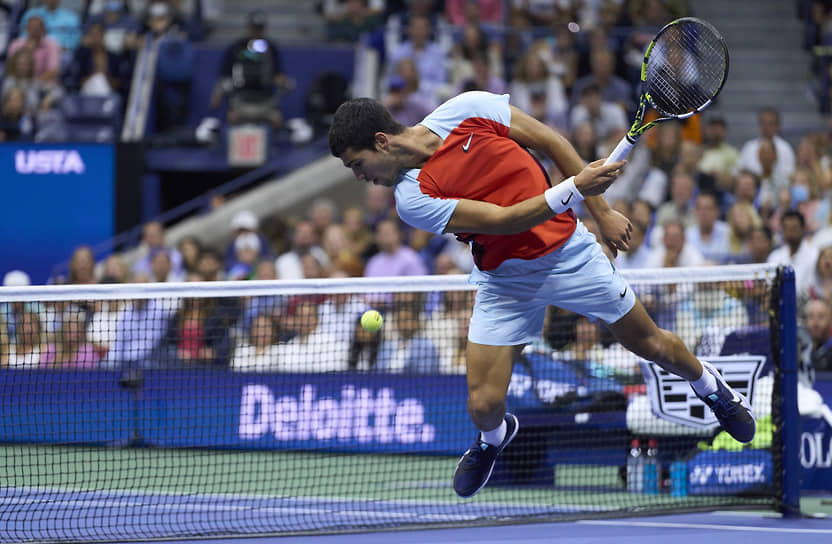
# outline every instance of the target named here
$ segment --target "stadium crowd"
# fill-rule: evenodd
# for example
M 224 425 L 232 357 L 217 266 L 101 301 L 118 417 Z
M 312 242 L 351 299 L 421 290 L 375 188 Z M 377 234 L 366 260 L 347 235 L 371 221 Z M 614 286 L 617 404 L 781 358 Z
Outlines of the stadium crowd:
M 665 22 L 689 12 L 685 0 L 532 1 L 514 0 L 383 1 L 350 0 L 320 2 L 332 42 L 373 44 L 384 60 L 380 73 L 381 98 L 400 122 L 415 123 L 445 99 L 469 89 L 511 94 L 511 102 L 569 137 L 586 162 L 605 156 L 625 133 L 634 107 L 643 48 Z M 0 312 L 0 364 L 14 366 L 61 364 L 105 367 L 210 364 L 246 370 L 309 371 L 360 369 L 421 372 L 464 372 L 464 335 L 472 301 L 468 292 L 380 298 L 351 296 L 222 298 L 67 304 L 6 304 Z M 626 171 L 605 195 L 613 207 L 631 219 L 634 228 L 630 251 L 610 257 L 619 268 L 702 266 L 747 263 L 792 264 L 796 273 L 804 357 L 817 370 L 832 370 L 832 138 L 828 133 L 806 133 L 794 148 L 780 133 L 781 118 L 774 107 L 758 111 L 759 135 L 736 148 L 725 140 L 730 128 L 716 105 L 711 112 L 681 122 L 663 123 L 651 131 L 631 153 Z M 409 229 L 397 218 L 390 188 L 367 186 L 360 207 L 347 207 L 319 198 L 303 216 L 259 218 L 249 210 L 238 213 L 228 227 L 231 241 L 225 248 L 191 236 L 172 247 L 165 242 L 165 224 L 146 222 L 136 259 L 113 254 L 98 262 L 88 246 L 76 248 L 67 277 L 54 279 L 68 284 L 401 276 L 468 273 L 474 264 L 466 246 L 452 238 Z M 102 14 L 82 29 L 76 17 L 50 31 L 49 19 L 33 11 L 22 21 L 27 33 L 10 44 L 3 86 L 3 125 L 7 140 L 25 133 L 23 116 L 50 110 L 60 99 L 67 80 L 58 74 L 75 74 L 75 90 L 89 86 L 123 93 L 129 72 L 129 51 L 143 34 L 138 22 L 124 24 L 127 2 L 105 1 Z M 739 290 L 704 285 L 695 289 L 645 291 L 640 294 L 660 325 L 676 329 L 692 349 L 707 350 L 708 327 L 740 328 L 767 320 L 768 306 L 751 285 Z M 542 339 L 563 358 L 607 359 L 614 372 L 635 373 L 635 362 L 624 358 L 596 324 L 552 309 Z M 390 317 L 382 333 L 368 333 L 355 323 L 368 307 L 381 307 Z M 150 29 L 154 13 L 173 18 L 175 5 L 155 0 L 147 6 Z M 122 31 L 121 60 L 110 48 L 110 22 Z M 7 274 L 6 285 L 27 284 L 25 272 Z M 541 159 L 554 181 L 563 177 L 552 162 Z M 579 207 L 576 212 L 592 231 L 593 219 Z M 256 31 L 258 14 L 253 13 L 248 22 Z M 49 0 L 43 10 L 61 2 Z M 265 116 L 276 125 L 281 118 Z

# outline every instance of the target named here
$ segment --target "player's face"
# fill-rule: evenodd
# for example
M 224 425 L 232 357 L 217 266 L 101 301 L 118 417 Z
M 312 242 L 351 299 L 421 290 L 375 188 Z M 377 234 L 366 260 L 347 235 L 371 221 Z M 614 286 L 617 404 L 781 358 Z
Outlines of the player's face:
M 358 180 L 363 181 L 370 182 L 377 185 L 393 186 L 398 176 L 399 170 L 392 158 L 389 152 L 382 150 L 364 150 L 356 151 L 349 147 L 341 156 L 343 162 L 346 167 L 351 169 Z

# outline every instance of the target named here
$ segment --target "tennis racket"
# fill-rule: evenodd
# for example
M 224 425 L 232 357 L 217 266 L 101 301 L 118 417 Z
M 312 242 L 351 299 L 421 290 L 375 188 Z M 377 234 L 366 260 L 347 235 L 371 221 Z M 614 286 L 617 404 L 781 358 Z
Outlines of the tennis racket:
M 713 25 L 699 18 L 688 17 L 675 20 L 663 27 L 653 39 L 647 48 L 641 69 L 641 92 L 634 122 L 626 135 L 615 148 L 604 163 L 608 164 L 625 158 L 642 134 L 656 124 L 664 121 L 685 119 L 701 111 L 710 105 L 722 88 L 726 80 L 729 64 L 728 50 L 724 39 Z M 648 105 L 657 111 L 659 118 L 645 124 L 643 120 Z

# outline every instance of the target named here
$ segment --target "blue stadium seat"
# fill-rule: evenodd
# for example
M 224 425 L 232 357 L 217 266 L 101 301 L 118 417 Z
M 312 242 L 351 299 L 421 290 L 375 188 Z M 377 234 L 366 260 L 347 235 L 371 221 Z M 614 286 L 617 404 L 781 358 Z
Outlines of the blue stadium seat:
M 115 126 L 119 124 L 122 109 L 121 104 L 121 99 L 118 95 L 106 97 L 86 96 L 78 94 L 69 94 L 62 101 L 61 108 L 67 122 L 75 124 L 107 124 Z

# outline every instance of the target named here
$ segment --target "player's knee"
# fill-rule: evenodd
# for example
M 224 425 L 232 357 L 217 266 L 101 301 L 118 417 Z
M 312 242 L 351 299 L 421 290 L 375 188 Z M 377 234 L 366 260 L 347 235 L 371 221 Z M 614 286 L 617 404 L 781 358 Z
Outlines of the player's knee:
M 489 388 L 480 388 L 469 392 L 468 407 L 470 414 L 475 421 L 489 421 L 493 419 L 499 420 L 503 415 L 505 411 L 505 396 L 498 393 L 495 389 Z

